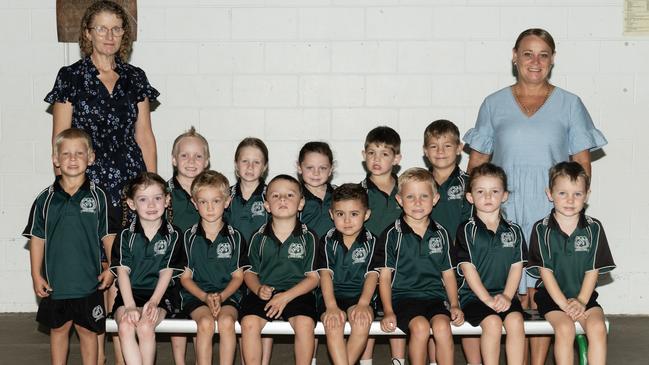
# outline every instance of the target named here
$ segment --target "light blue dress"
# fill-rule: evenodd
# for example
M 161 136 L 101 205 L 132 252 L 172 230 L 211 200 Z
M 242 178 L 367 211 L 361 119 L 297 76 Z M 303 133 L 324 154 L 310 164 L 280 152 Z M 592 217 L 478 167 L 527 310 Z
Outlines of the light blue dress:
M 524 231 L 528 245 L 533 224 L 547 215 L 552 206 L 545 193 L 548 182 L 548 171 L 556 163 L 569 160 L 570 156 L 582 151 L 598 149 L 608 143 L 601 132 L 596 129 L 588 112 L 579 97 L 556 86 L 543 106 L 530 118 L 522 112 L 515 99 L 510 86 L 488 96 L 481 105 L 475 127 L 466 132 L 463 138 L 470 148 L 484 154 L 491 154 L 491 162 L 502 167 L 507 174 L 508 180 L 509 199 L 504 206 L 506 217 L 520 225 Z M 521 282 L 519 292 L 525 293 L 527 287 L 533 287 L 535 280 L 527 276 Z

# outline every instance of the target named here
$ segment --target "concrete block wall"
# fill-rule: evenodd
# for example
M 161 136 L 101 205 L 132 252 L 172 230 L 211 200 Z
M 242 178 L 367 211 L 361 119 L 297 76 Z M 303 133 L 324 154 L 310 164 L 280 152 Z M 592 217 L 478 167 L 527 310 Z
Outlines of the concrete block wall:
M 403 168 L 423 165 L 421 150 L 423 128 L 431 121 L 442 117 L 455 121 L 463 132 L 473 126 L 481 100 L 490 93 L 514 82 L 510 69 L 511 49 L 518 32 L 532 26 L 547 28 L 557 39 L 558 49 L 552 82 L 581 96 L 599 128 L 603 130 L 610 142 L 593 166 L 594 180 L 590 213 L 604 222 L 618 268 L 600 289 L 601 302 L 609 313 L 649 314 L 649 299 L 644 291 L 649 275 L 645 262 L 649 259 L 649 200 L 643 190 L 649 177 L 646 116 L 649 99 L 649 37 L 623 37 L 623 2 L 611 0 L 231 0 L 139 0 L 139 41 L 135 44 L 131 62 L 145 70 L 152 84 L 161 92 L 159 107 L 151 114 L 158 143 L 160 174 L 169 178 L 171 140 L 193 124 L 211 141 L 212 166 L 232 177 L 234 146 L 246 135 L 260 136 L 269 144 L 271 174 L 295 171 L 294 163 L 299 147 L 307 140 L 322 139 L 331 142 L 337 160 L 335 182 L 358 181 L 364 176 L 360 154 L 365 133 L 375 125 L 388 124 L 399 131 L 403 139 Z M 37 305 L 32 293 L 26 240 L 19 235 L 26 222 L 29 208 L 37 192 L 51 182 L 50 145 L 51 117 L 42 99 L 51 88 L 58 69 L 79 59 L 78 45 L 56 43 L 55 2 L 38 0 L 0 0 L 0 253 L 0 312 L 34 311 Z

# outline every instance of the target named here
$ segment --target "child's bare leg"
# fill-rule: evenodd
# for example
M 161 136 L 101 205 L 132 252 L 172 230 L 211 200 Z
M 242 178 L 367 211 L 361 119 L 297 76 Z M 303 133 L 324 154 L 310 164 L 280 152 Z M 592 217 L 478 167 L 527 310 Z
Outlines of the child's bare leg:
M 454 362 L 454 346 L 450 324 L 450 319 L 447 315 L 439 314 L 433 317 L 430 323 L 436 344 L 436 360 L 439 365 L 452 365 Z
M 218 316 L 219 342 L 219 360 L 221 365 L 233 365 L 236 351 L 236 342 L 235 323 L 238 316 L 238 312 L 235 307 L 229 305 L 227 306 L 223 306 Z
M 516 312 L 512 312 L 505 317 L 504 324 L 507 333 L 506 340 L 506 355 L 508 364 L 522 364 L 524 357 L 525 340 L 524 325 L 524 320 L 522 314 Z
M 472 336 L 463 336 L 461 339 L 462 348 L 468 365 L 475 364 L 481 364 L 482 362 L 480 347 L 480 337 Z
M 546 320 L 548 320 L 554 329 L 555 335 L 554 349 L 555 361 L 556 365 L 572 365 L 574 360 L 573 348 L 575 335 L 575 328 L 574 323 L 568 315 L 561 311 L 551 311 L 545 315 Z
M 262 365 L 270 365 L 270 361 L 272 356 L 273 342 L 273 338 L 271 337 L 262 337 Z
M 427 319 L 422 316 L 418 316 L 409 321 L 409 326 L 410 335 L 408 347 L 409 362 L 414 365 L 423 365 L 426 363 L 427 353 L 427 346 L 430 335 L 431 326 Z
M 366 348 L 368 341 L 369 332 L 373 317 L 372 315 L 369 322 L 365 324 L 361 324 L 358 320 L 354 321 L 350 321 L 351 329 L 351 333 L 347 341 L 347 360 L 349 364 L 355 364 L 361 356 Z M 349 314 L 354 307 L 354 305 L 348 309 L 347 313 L 349 318 Z
M 63 365 L 67 363 L 67 357 L 69 345 L 69 333 L 72 326 L 72 321 L 70 320 L 60 327 L 56 328 L 52 328 L 50 331 L 50 339 L 51 365 Z
M 196 364 L 199 365 L 212 364 L 212 340 L 215 330 L 215 326 L 214 319 L 210 310 L 207 306 L 200 306 L 191 312 L 191 317 L 197 324 L 197 332 L 195 344 L 195 350 Z
M 369 337 L 366 344 L 365 348 L 362 354 L 360 359 L 363 360 L 369 360 L 373 359 L 373 353 L 375 342 L 375 338 L 371 337 Z
M 175 364 L 176 365 L 185 365 L 186 350 L 187 342 L 187 337 L 183 335 L 175 335 L 170 337 L 171 340 L 172 352 Z
M 155 361 L 156 344 L 155 327 L 166 317 L 166 311 L 160 308 L 156 308 L 158 311 L 158 321 L 153 322 L 146 318 L 141 318 L 136 328 L 136 332 L 138 337 L 139 346 L 139 350 L 141 354 L 143 365 L 153 365 Z
M 137 365 L 142 364 L 142 358 L 136 337 L 136 326 L 128 321 L 124 318 L 125 310 L 124 306 L 118 308 L 115 314 L 115 318 L 118 325 L 118 332 L 121 345 L 122 354 L 126 363 L 130 365 Z
M 104 331 L 103 333 L 97 334 L 97 358 L 96 360 L 98 365 L 102 365 L 106 363 L 105 346 L 106 337 L 106 333 Z
M 401 337 L 391 337 L 389 340 L 390 345 L 391 355 L 393 359 L 405 359 L 406 339 Z M 404 363 L 399 365 L 405 365 L 405 360 Z
M 483 319 L 480 323 L 482 330 L 482 334 L 480 340 L 480 344 L 482 357 L 484 365 L 496 365 L 499 363 L 500 345 L 502 330 L 502 322 L 499 316 L 495 315 L 489 315 Z
M 435 342 L 433 338 L 431 337 L 428 342 L 427 348 L 427 352 L 429 361 L 429 363 L 434 363 L 435 361 L 436 356 L 435 351 L 436 351 Z
M 294 342 L 295 360 L 297 365 L 310 365 L 314 350 L 314 333 L 315 323 L 312 318 L 302 315 L 299 315 L 289 318 L 289 322 L 295 333 Z
M 588 340 L 588 365 L 598 365 L 606 363 L 607 347 L 607 335 L 603 310 L 599 307 L 593 307 L 585 312 L 588 316 L 586 320 L 579 320 L 586 333 Z
M 84 365 L 96 365 L 98 357 L 98 338 L 97 333 L 91 331 L 79 325 L 75 325 L 75 329 L 79 337 L 80 345 L 80 349 L 82 361 Z
M 348 349 L 346 348 L 344 336 L 344 322 L 337 327 L 334 327 L 325 325 L 325 330 L 327 346 L 328 351 L 332 361 L 334 365 L 348 364 Z
M 253 315 L 247 315 L 241 321 L 241 329 L 242 351 L 244 359 L 246 365 L 260 365 L 262 353 L 261 348 L 262 341 L 261 338 L 261 332 L 267 321 L 259 316 Z
M 551 336 L 529 336 L 530 352 L 530 365 L 544 365 L 546 361 L 547 356 L 552 339 Z M 523 309 L 531 308 L 536 310 L 537 306 L 534 300 L 534 296 L 537 291 L 536 288 L 527 288 L 528 291 L 526 304 L 528 305 L 523 307 Z
M 125 364 L 121 349 L 121 346 L 118 334 L 113 334 L 112 337 L 113 344 L 114 362 L 115 365 L 123 365 Z M 109 313 L 113 310 L 113 307 L 117 293 L 117 289 L 114 283 L 108 290 L 106 290 L 105 294 L 107 298 L 106 308 Z

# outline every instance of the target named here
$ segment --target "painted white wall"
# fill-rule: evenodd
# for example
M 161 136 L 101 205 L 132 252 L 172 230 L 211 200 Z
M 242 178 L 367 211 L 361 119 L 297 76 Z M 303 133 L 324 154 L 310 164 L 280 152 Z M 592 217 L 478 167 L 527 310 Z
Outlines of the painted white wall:
M 321 139 L 331 142 L 337 161 L 335 182 L 358 181 L 363 177 L 360 152 L 366 132 L 377 124 L 388 124 L 399 131 L 403 139 L 403 167 L 422 165 L 421 150 L 423 127 L 433 119 L 446 118 L 457 123 L 462 132 L 473 126 L 480 103 L 487 94 L 513 82 L 510 70 L 511 45 L 520 31 L 533 26 L 549 29 L 559 44 L 552 82 L 581 96 L 596 123 L 610 141 L 603 157 L 595 162 L 593 192 L 589 213 L 603 221 L 619 268 L 612 273 L 612 282 L 600 288 L 601 301 L 608 313 L 649 314 L 649 298 L 645 292 L 649 271 L 645 265 L 649 258 L 649 200 L 643 188 L 649 176 L 647 106 L 649 102 L 649 38 L 623 37 L 622 1 L 606 0 L 374 0 L 139 0 L 139 41 L 135 44 L 131 62 L 145 70 L 152 84 L 161 92 L 160 106 L 151 114 L 158 143 L 160 172 L 165 178 L 171 176 L 170 155 L 172 138 L 193 124 L 211 141 L 212 166 L 232 177 L 233 149 L 242 137 L 255 134 L 269 144 L 271 174 L 293 172 L 298 149 L 306 140 Z M 35 194 L 51 182 L 50 151 L 51 115 L 42 99 L 52 87 L 58 68 L 79 59 L 77 45 L 57 44 L 54 1 L 32 0 L 0 0 L 0 233 L 0 312 L 35 311 L 36 305 L 31 286 L 26 240 L 20 236 Z

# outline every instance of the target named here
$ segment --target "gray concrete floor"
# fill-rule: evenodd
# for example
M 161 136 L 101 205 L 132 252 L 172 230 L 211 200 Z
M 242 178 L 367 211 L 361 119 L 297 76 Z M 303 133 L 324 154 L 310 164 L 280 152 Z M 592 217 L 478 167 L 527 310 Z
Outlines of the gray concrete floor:
M 49 338 L 47 332 L 40 329 L 34 319 L 35 313 L 25 314 L 0 314 L 0 364 L 49 364 Z M 608 343 L 608 364 L 615 364 L 644 365 L 649 364 L 649 317 L 629 316 L 609 316 L 610 324 L 610 331 Z M 273 353 L 272 364 L 293 364 L 292 337 L 284 336 L 277 338 Z M 171 350 L 168 338 L 159 338 L 158 347 L 158 364 L 172 364 Z M 384 338 L 379 340 L 374 355 L 374 363 L 378 365 L 389 364 L 389 347 Z M 70 347 L 69 364 L 81 364 L 79 353 L 78 340 L 73 336 Z M 316 354 L 319 364 L 330 364 L 323 338 Z M 459 345 L 456 345 L 456 364 L 465 364 Z M 108 364 L 114 364 L 112 353 L 112 344 L 109 340 L 107 346 Z M 187 364 L 192 364 L 194 360 L 193 351 L 190 345 L 187 352 Z M 215 345 L 215 357 L 218 350 Z M 554 363 L 549 359 L 548 364 Z

